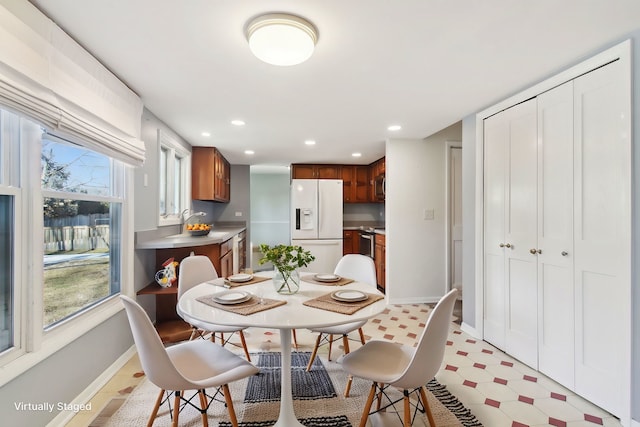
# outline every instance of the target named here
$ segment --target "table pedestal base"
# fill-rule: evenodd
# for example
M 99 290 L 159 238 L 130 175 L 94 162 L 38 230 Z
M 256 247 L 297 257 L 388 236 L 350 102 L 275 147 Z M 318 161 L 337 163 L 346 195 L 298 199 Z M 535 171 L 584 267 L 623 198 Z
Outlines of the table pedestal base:
M 281 347 L 281 385 L 280 408 L 279 418 L 274 426 L 281 427 L 305 427 L 297 419 L 294 413 L 292 391 L 291 366 L 291 338 L 292 330 L 288 328 L 284 329 L 280 329 Z

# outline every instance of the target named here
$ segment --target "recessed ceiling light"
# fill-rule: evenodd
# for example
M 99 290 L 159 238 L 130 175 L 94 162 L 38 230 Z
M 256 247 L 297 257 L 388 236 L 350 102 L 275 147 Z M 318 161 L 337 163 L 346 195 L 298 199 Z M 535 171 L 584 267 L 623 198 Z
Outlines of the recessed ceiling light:
M 361 157 L 362 154 L 358 152 L 354 152 L 353 154 L 352 152 L 352 156 L 355 157 Z
M 257 17 L 247 24 L 246 35 L 251 52 L 259 59 L 269 64 L 281 66 L 290 66 L 304 62 L 312 55 L 318 36 L 316 28 L 308 21 L 298 16 L 282 13 L 271 13 Z
M 212 135 L 208 132 L 203 132 L 200 134 L 204 137 L 209 137 Z
M 245 124 L 246 123 L 242 120 L 236 119 L 237 120 L 232 120 L 231 123 L 232 124 L 236 126 L 244 126 Z
M 246 150 L 243 152 L 247 155 L 252 155 L 256 153 L 252 150 Z
M 312 140 L 307 140 L 306 139 L 305 144 L 310 146 L 312 145 L 315 145 L 316 143 L 316 141 Z
M 397 131 L 403 128 L 399 125 L 391 125 L 390 127 L 389 125 L 387 129 L 390 131 Z

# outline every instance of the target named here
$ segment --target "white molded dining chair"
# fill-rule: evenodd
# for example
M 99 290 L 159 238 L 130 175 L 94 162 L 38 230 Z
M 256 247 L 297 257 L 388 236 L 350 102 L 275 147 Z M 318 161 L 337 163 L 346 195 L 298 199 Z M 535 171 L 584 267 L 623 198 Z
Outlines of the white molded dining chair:
M 218 274 L 212 262 L 207 256 L 199 255 L 191 255 L 183 259 L 179 265 L 178 286 L 178 300 L 191 288 L 201 283 L 213 280 L 218 278 Z M 233 333 L 238 333 L 247 360 L 251 361 L 243 332 L 245 327 L 218 325 L 187 317 L 183 319 L 193 326 L 190 340 L 197 336 L 202 336 L 207 333 L 211 332 L 211 339 L 214 343 L 216 339 L 216 334 L 220 335 L 221 342 L 223 347 L 228 341 Z M 224 333 L 230 334 L 225 342 Z
M 206 388 L 217 388 L 216 395 L 221 388 L 232 426 L 237 427 L 238 423 L 229 391 L 228 384 L 255 374 L 259 372 L 259 368 L 217 344 L 206 340 L 199 340 L 184 342 L 165 348 L 146 312 L 132 298 L 122 295 L 120 297 L 125 307 L 143 371 L 149 380 L 161 389 L 157 398 L 147 425 L 152 426 L 166 391 L 170 390 L 174 392 L 173 421 L 172 426 L 177 427 L 181 401 L 191 404 L 189 399 L 183 397 L 184 390 L 197 390 L 200 400 L 200 409 L 203 426 L 208 427 L 207 410 L 214 399 L 207 401 Z
M 351 279 L 369 284 L 375 289 L 377 285 L 377 280 L 375 266 L 373 259 L 367 256 L 356 254 L 347 254 L 341 258 L 335 268 L 334 273 L 339 276 Z M 365 339 L 362 327 L 366 324 L 366 320 L 334 326 L 310 329 L 311 331 L 318 334 L 307 368 L 309 372 L 317 354 L 318 348 L 324 339 L 329 345 L 329 349 L 328 360 L 331 360 L 331 353 L 332 343 L 340 338 L 333 339 L 335 334 L 343 339 L 344 354 L 350 353 L 348 333 L 358 330 L 361 344 L 365 345 Z M 346 387 L 344 394 L 346 398 L 349 394 L 351 383 L 351 378 Z
M 407 427 L 411 425 L 411 407 L 410 394 L 417 392 L 419 401 L 413 405 L 418 410 L 420 405 L 426 411 L 430 426 L 435 427 L 434 419 L 426 398 L 425 385 L 434 378 L 442 363 L 453 310 L 458 290 L 454 289 L 442 297 L 431 313 L 415 348 L 410 346 L 384 341 L 370 341 L 362 347 L 344 356 L 341 367 L 352 376 L 373 381 L 364 409 L 359 427 L 366 425 L 374 398 L 377 391 L 378 397 L 376 412 L 381 410 L 382 396 L 390 396 L 384 392 L 389 386 L 402 390 L 404 396 L 385 404 L 384 408 L 403 400 L 404 408 L 403 426 Z

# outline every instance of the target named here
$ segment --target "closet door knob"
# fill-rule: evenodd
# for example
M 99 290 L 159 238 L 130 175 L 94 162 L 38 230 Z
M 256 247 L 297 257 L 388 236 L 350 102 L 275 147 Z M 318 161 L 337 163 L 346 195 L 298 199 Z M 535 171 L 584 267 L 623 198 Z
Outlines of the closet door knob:
M 505 245 L 506 248 L 511 248 L 511 244 L 508 243 L 506 244 Z
M 564 251 L 562 251 L 561 254 L 563 256 L 568 256 L 568 252 Z
M 531 248 L 529 252 L 534 255 L 537 254 L 537 251 L 534 247 L 532 250 Z
M 505 245 L 502 243 L 500 243 L 499 246 L 501 248 L 503 248 Z

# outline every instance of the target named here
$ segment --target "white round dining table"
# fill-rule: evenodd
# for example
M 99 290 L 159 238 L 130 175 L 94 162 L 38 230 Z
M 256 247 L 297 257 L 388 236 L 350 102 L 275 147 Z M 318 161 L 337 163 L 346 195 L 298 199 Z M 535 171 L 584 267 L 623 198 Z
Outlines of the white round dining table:
M 382 313 L 386 306 L 385 298 L 381 299 L 349 315 L 302 305 L 306 301 L 321 296 L 336 290 L 356 290 L 372 294 L 382 294 L 369 284 L 356 281 L 339 287 L 315 284 L 300 280 L 300 291 L 292 295 L 281 295 L 276 292 L 273 281 L 270 279 L 259 283 L 235 287 L 232 289 L 249 292 L 257 297 L 287 301 L 286 304 L 248 315 L 237 314 L 229 311 L 214 308 L 196 299 L 201 297 L 227 291 L 224 287 L 205 282 L 196 286 L 185 293 L 178 302 L 177 313 L 188 323 L 191 319 L 222 325 L 279 329 L 281 341 L 281 389 L 280 412 L 275 426 L 286 427 L 299 427 L 303 426 L 297 419 L 294 411 L 291 378 L 291 337 L 293 329 L 300 329 L 331 326 L 368 319 Z M 259 272 L 256 276 L 270 276 L 270 272 Z M 313 273 L 300 273 L 304 275 Z

